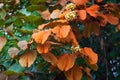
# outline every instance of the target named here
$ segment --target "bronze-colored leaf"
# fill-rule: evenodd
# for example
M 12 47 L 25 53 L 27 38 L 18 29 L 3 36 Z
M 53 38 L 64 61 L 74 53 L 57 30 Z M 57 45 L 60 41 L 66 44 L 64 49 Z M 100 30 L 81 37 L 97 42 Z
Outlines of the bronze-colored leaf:
M 63 71 L 67 71 L 74 66 L 75 60 L 76 60 L 76 56 L 72 54 L 64 54 L 59 56 L 57 65 L 60 70 Z
M 21 41 L 19 41 L 18 44 L 17 44 L 20 49 L 25 50 L 28 48 L 28 42 L 25 40 Z
M 117 25 L 119 22 L 119 18 L 116 17 L 110 14 L 106 14 L 107 20 L 110 24 L 115 25 Z
M 20 63 L 22 67 L 30 67 L 34 62 L 36 58 L 36 52 L 32 50 L 28 50 L 30 51 L 27 51 L 20 56 L 19 63 Z
M 58 18 L 61 13 L 62 12 L 58 9 L 55 10 L 54 9 L 50 16 L 51 20 L 52 19 Z
M 82 78 L 82 74 L 83 76 L 82 72 L 83 73 L 79 66 L 76 66 L 75 64 L 75 66 L 68 70 L 69 71 L 64 72 L 64 73 L 68 80 L 81 80 Z
M 40 31 L 36 33 L 33 33 L 32 37 L 35 41 L 37 43 L 44 44 L 50 35 L 51 34 L 51 30 L 46 30 L 48 31 Z
M 0 52 L 5 45 L 7 41 L 8 40 L 4 37 L 0 36 Z
M 57 60 L 58 61 L 55 55 L 49 52 L 50 53 L 45 54 L 41 54 L 42 58 L 53 65 L 54 66 L 58 65 L 57 64 Z
M 18 54 L 19 50 L 15 47 L 12 47 L 8 49 L 8 52 L 11 58 L 13 58 Z

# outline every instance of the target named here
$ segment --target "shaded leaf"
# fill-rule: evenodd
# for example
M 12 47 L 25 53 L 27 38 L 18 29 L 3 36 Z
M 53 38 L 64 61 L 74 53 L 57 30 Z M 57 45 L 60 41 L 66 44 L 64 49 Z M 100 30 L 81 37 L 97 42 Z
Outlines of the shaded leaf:
M 20 49 L 25 50 L 28 48 L 28 42 L 25 40 L 21 41 L 20 40 L 17 44 Z
M 57 63 L 57 59 L 55 55 L 51 53 L 46 53 L 48 54 L 42 54 L 42 58 L 53 65 L 54 67 Z
M 5 45 L 7 41 L 8 40 L 4 37 L 0 36 L 0 52 Z
M 50 49 L 50 46 L 53 44 L 49 41 L 48 41 L 43 44 L 42 45 L 40 44 L 37 45 L 37 50 L 39 53 L 40 54 L 48 53 Z
M 110 14 L 106 14 L 107 20 L 110 24 L 115 25 L 117 25 L 119 22 L 119 18 L 116 17 Z
M 32 65 L 36 58 L 36 52 L 32 50 L 28 51 L 27 51 L 20 56 L 19 63 L 20 63 L 22 67 L 30 67 Z
M 18 54 L 19 50 L 15 47 L 12 47 L 8 49 L 8 52 L 11 58 L 13 58 Z
M 80 67 L 75 65 L 75 66 L 68 70 L 69 71 L 64 72 L 64 73 L 68 80 L 81 80 L 83 74 L 82 73 L 82 69 L 81 71 Z

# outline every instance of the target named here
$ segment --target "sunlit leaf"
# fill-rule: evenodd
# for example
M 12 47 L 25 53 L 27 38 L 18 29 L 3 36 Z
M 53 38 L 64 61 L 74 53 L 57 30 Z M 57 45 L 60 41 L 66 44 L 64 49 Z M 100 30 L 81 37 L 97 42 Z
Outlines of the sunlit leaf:
M 44 44 L 50 35 L 51 34 L 51 30 L 46 30 L 48 31 L 40 31 L 36 33 L 33 33 L 32 37 L 35 41 L 37 43 Z
M 97 5 L 95 4 L 91 6 L 86 9 L 87 13 L 91 16 L 93 17 L 97 17 L 98 13 L 98 10 L 101 8 Z
M 58 9 L 55 10 L 54 9 L 50 16 L 51 20 L 52 19 L 58 18 L 58 17 L 61 13 L 62 12 Z
M 60 70 L 63 71 L 67 71 L 74 66 L 75 60 L 76 60 L 76 56 L 72 54 L 64 54 L 59 56 L 57 65 Z
M 20 56 L 19 63 L 20 63 L 22 67 L 30 67 L 34 62 L 36 58 L 36 52 L 32 50 L 28 51 L 27 51 Z
M 88 2 L 90 1 L 88 0 L 70 0 L 78 6 L 81 5 L 84 5 Z
M 96 64 L 98 60 L 98 56 L 91 48 L 85 47 L 84 46 L 85 55 L 87 55 L 88 59 L 87 57 L 87 62 L 89 62 L 91 64 Z
M 83 20 L 85 20 L 87 16 L 86 11 L 87 10 L 78 10 L 78 14 L 80 19 Z
M 56 36 L 60 38 L 64 38 L 67 37 L 71 29 L 69 25 L 64 25 L 60 27 L 58 26 L 56 26 L 55 29 L 54 27 L 52 31 L 55 35 L 56 33 Z

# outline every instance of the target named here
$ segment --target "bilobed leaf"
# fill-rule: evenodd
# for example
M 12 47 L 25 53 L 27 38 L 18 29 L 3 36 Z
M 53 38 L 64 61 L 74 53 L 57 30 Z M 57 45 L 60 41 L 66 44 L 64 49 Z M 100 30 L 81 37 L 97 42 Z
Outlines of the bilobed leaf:
M 18 44 L 17 44 L 20 49 L 25 50 L 28 48 L 28 42 L 25 40 L 21 41 L 19 41 Z
M 86 11 L 87 10 L 78 10 L 78 14 L 80 19 L 83 20 L 85 20 L 87 16 Z
M 44 44 L 50 35 L 51 34 L 51 30 L 46 30 L 48 31 L 40 31 L 36 33 L 33 33 L 32 37 L 35 41 L 37 43 Z
M 83 74 L 82 73 L 82 69 L 81 71 L 80 67 L 75 65 L 75 66 L 68 70 L 69 71 L 64 72 L 64 73 L 68 80 L 81 80 Z
M 60 55 L 58 59 L 57 67 L 62 71 L 67 71 L 74 66 L 75 60 L 76 60 L 76 56 L 72 54 L 62 54 L 64 55 Z
M 8 49 L 8 52 L 11 58 L 13 58 L 18 54 L 19 50 L 15 47 L 12 47 Z
M 71 29 L 69 25 L 64 25 L 60 27 L 58 26 L 56 26 L 55 29 L 54 27 L 52 31 L 55 35 L 56 33 L 56 36 L 60 38 L 64 38 L 67 37 Z
M 49 41 L 46 41 L 45 43 L 41 45 L 42 44 L 38 44 L 37 46 L 37 50 L 39 53 L 40 54 L 44 54 L 49 52 L 50 48 L 50 46 L 53 44 Z
M 28 50 L 30 51 L 27 51 L 20 56 L 19 63 L 20 63 L 22 67 L 30 67 L 32 65 L 36 58 L 36 52 L 32 50 Z
M 115 25 L 117 25 L 119 22 L 119 18 L 116 17 L 110 14 L 106 14 L 107 20 L 110 24 Z
M 0 36 L 0 52 L 5 45 L 7 41 L 8 40 L 4 37 Z
M 50 63 L 54 66 L 56 65 L 58 60 L 57 59 L 54 54 L 53 54 L 49 52 L 50 53 L 45 54 L 41 54 L 43 59 Z
M 96 18 L 98 14 L 99 13 L 97 13 L 100 8 L 98 5 L 95 4 L 91 6 L 86 9 L 87 13 L 91 16 Z

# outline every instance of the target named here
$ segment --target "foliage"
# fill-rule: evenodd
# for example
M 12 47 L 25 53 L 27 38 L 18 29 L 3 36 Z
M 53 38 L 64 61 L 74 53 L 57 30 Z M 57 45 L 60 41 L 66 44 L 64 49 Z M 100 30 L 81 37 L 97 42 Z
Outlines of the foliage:
M 120 50 L 119 52 L 120 46 L 120 31 L 120 6 L 117 0 L 0 0 L 0 71 L 1 69 L 0 76 L 0 80 L 8 79 L 13 80 L 17 79 L 24 80 L 40 80 L 38 79 L 45 80 L 118 80 L 120 76 L 120 67 L 119 63 L 120 59 Z

